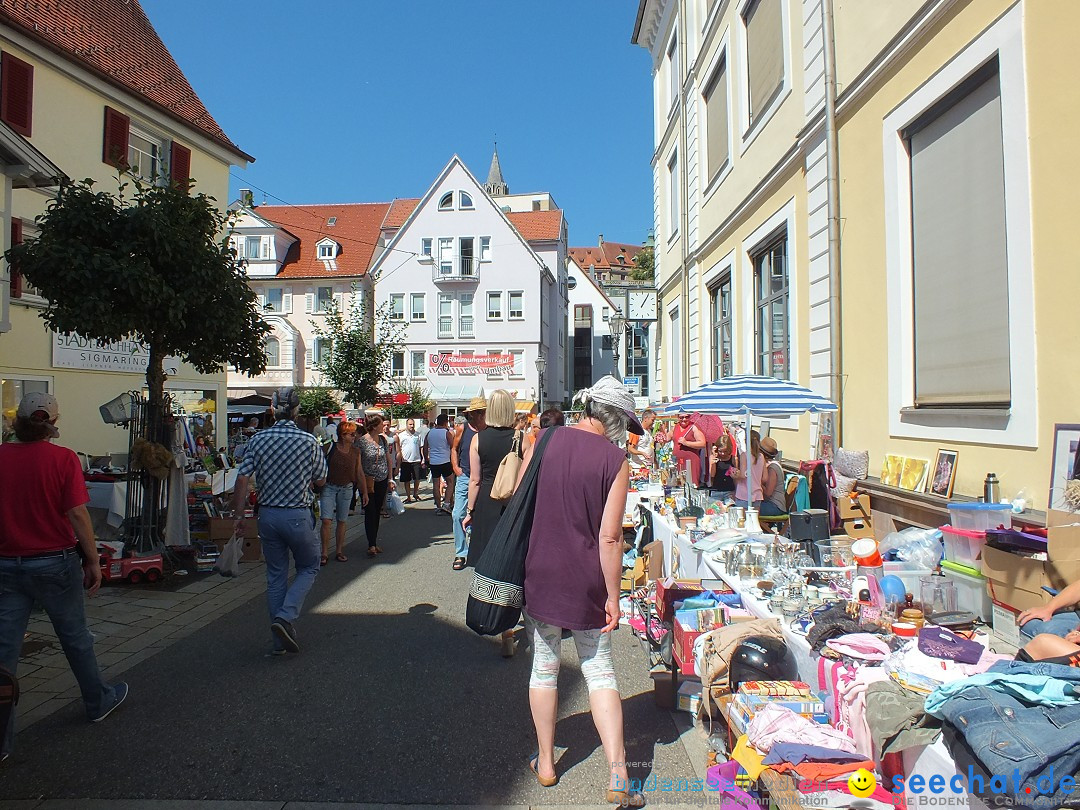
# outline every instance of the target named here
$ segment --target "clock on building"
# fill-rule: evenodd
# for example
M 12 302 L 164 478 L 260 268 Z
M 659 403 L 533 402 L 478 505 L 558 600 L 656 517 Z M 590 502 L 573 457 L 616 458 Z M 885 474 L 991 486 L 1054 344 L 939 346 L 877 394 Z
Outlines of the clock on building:
M 637 321 L 648 320 L 657 320 L 657 296 L 656 291 L 631 291 L 628 296 L 629 302 L 627 316 L 629 320 Z

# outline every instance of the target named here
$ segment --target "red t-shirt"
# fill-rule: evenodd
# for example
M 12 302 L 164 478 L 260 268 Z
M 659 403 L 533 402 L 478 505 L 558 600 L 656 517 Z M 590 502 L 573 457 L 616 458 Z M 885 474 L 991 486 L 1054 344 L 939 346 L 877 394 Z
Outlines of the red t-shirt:
M 26 443 L 7 443 L 0 445 L 0 556 L 14 556 L 29 555 L 69 548 L 77 542 L 67 514 L 69 509 L 88 503 L 89 496 L 79 459 L 72 450 L 45 441 Z

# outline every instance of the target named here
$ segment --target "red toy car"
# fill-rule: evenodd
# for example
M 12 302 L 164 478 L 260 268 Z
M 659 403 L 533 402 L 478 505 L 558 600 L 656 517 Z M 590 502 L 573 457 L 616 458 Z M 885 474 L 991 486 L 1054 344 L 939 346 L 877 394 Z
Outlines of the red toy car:
M 142 582 L 154 583 L 162 580 L 164 567 L 162 555 L 158 554 L 142 557 L 112 557 L 115 551 L 108 547 L 99 545 L 98 550 L 101 555 L 100 562 L 103 582 L 108 582 L 125 580 L 132 584 L 138 584 Z

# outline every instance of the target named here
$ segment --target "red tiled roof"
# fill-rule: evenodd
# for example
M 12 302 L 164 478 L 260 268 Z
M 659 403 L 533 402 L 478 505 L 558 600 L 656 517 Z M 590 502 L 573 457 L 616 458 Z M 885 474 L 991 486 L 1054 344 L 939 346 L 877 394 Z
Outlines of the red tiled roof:
M 253 209 L 257 215 L 285 229 L 299 240 L 289 250 L 278 277 L 293 278 L 354 277 L 363 276 L 369 268 L 380 237 L 380 226 L 392 205 L 388 203 L 355 203 L 353 204 L 286 206 L 260 205 Z M 338 270 L 331 270 L 326 261 L 318 260 L 316 244 L 325 237 L 332 239 L 341 246 L 335 261 Z M 334 226 L 327 225 L 330 217 L 337 217 Z
M 397 198 L 392 202 L 381 227 L 384 229 L 393 229 L 400 228 L 412 213 L 420 201 L 420 198 Z
M 561 235 L 563 216 L 562 210 L 557 209 L 547 211 L 507 212 L 508 219 L 526 241 L 554 241 L 559 239 Z
M 137 0 L 0 0 L 0 20 L 112 83 L 141 97 L 171 116 L 200 131 L 248 162 L 255 159 L 240 150 L 227 136 L 205 107 L 153 27 Z
M 583 269 L 588 270 L 590 266 L 594 267 L 597 271 L 606 270 L 625 274 L 635 267 L 634 257 L 643 249 L 640 245 L 610 242 L 605 241 L 602 246 L 572 247 L 568 248 L 569 257 Z

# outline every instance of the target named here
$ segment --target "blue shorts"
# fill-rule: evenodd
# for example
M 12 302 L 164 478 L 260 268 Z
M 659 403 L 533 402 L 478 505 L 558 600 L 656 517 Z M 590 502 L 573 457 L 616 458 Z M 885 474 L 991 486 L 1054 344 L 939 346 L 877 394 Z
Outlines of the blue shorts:
M 325 484 L 320 497 L 320 517 L 324 520 L 336 520 L 340 522 L 347 522 L 349 509 L 353 493 L 353 485 L 339 485 Z

